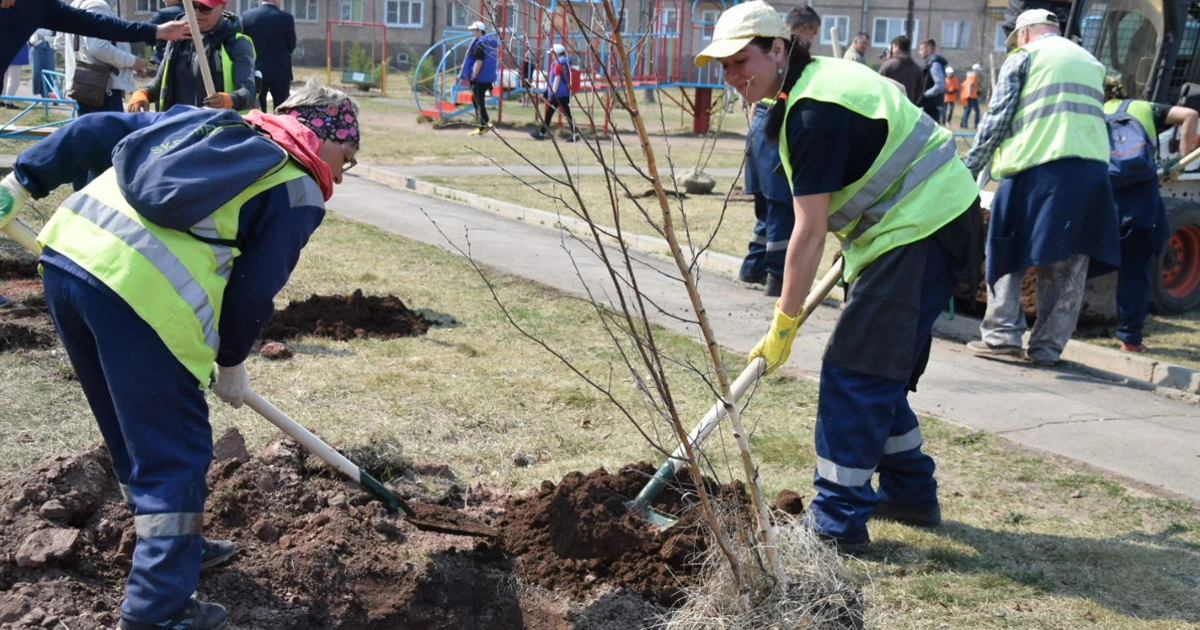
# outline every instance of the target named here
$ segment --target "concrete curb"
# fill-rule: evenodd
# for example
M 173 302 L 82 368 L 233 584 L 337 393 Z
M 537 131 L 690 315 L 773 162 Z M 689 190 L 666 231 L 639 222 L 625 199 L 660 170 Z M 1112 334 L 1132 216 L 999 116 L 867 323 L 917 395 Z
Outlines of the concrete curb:
M 1066 346 L 1062 358 L 1097 376 L 1116 381 L 1136 381 L 1152 388 L 1167 388 L 1191 394 L 1200 394 L 1200 370 L 1072 340 Z M 417 178 L 362 164 L 355 173 L 375 182 L 424 195 L 449 199 L 508 218 L 552 229 L 564 229 L 574 235 L 590 238 L 590 231 L 586 222 L 577 218 L 534 209 L 426 182 Z M 979 319 L 957 315 L 952 318 L 940 318 L 934 327 L 935 334 L 942 338 L 965 342 L 979 338 Z M 710 272 L 736 277 L 742 260 L 730 255 L 706 251 L 698 257 L 701 268 Z M 625 242 L 632 250 L 655 255 L 666 255 L 669 250 L 667 242 L 660 238 L 626 234 Z M 605 235 L 602 240 L 615 245 L 616 238 Z

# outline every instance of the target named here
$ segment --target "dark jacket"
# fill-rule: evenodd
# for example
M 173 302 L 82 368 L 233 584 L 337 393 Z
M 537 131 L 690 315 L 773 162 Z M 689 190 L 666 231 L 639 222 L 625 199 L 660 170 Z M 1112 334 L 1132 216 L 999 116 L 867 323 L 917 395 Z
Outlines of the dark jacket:
M 21 48 L 35 31 L 40 28 L 114 41 L 154 43 L 158 29 L 152 24 L 134 22 L 70 7 L 58 0 L 22 0 L 8 9 L 0 9 L 0 72 L 7 68 Z
M 236 16 L 227 12 L 214 29 L 205 35 L 203 39 L 215 87 L 219 91 L 225 91 L 222 67 L 221 50 L 223 46 L 233 62 L 233 91 L 229 92 L 234 110 L 247 110 L 253 108 L 257 100 L 254 74 L 255 52 L 253 43 L 247 37 L 237 37 L 241 30 L 241 20 Z M 152 103 L 161 102 L 160 112 L 178 104 L 202 106 L 206 96 L 202 75 L 195 65 L 195 50 L 190 38 L 169 43 L 164 52 L 164 61 L 160 64 L 152 83 L 145 87 Z M 170 73 L 164 85 L 163 79 L 165 73 Z
M 242 16 L 243 32 L 253 39 L 256 51 L 256 70 L 261 71 L 263 82 L 291 81 L 293 77 L 292 70 L 291 56 L 296 46 L 296 35 L 294 19 L 292 15 L 280 9 L 273 4 L 265 2 L 259 6 L 244 12 Z
M 176 4 L 161 9 L 153 14 L 148 23 L 158 25 L 185 18 L 185 11 L 181 4 Z M 151 59 L 154 64 L 160 64 L 167 42 L 159 39 L 155 44 Z
M 922 68 L 908 54 L 896 53 L 884 62 L 878 71 L 881 75 L 896 81 L 903 85 L 909 99 L 913 104 L 920 105 L 923 95 L 924 78 Z

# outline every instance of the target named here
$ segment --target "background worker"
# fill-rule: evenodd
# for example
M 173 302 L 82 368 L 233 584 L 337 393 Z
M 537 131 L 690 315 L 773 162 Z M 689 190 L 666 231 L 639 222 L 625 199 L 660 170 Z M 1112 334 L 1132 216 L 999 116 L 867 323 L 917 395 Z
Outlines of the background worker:
M 153 43 L 156 39 L 173 40 L 189 36 L 188 24 L 183 20 L 157 26 L 98 15 L 72 8 L 58 0 L 0 0 L 0 69 L 5 69 L 20 49 L 37 29 L 45 28 L 58 32 L 66 32 L 118 41 Z
M 27 43 L 23 43 L 4 73 L 2 90 L 0 92 L 4 96 L 16 96 L 20 86 L 23 71 L 25 66 L 29 64 L 29 47 Z M 9 104 L 5 104 L 12 108 L 21 108 L 18 106 Z
M 809 46 L 819 34 L 822 19 L 810 4 L 792 8 L 787 14 L 786 25 L 795 37 Z
M 460 81 L 470 87 L 477 120 L 477 128 L 469 132 L 470 135 L 481 135 L 493 128 L 487 110 L 486 101 L 497 78 L 499 41 L 495 35 L 487 33 L 485 24 L 481 21 L 476 21 L 469 26 L 474 38 L 466 53 L 466 58 L 460 72 Z
M 100 38 L 63 34 L 57 40 L 57 47 L 63 50 L 65 62 L 65 84 L 63 88 L 70 95 L 76 69 L 81 62 L 95 66 L 106 66 L 112 69 L 108 81 L 107 95 L 102 105 L 94 106 L 81 102 L 77 105 L 79 115 L 105 111 L 123 112 L 124 95 L 137 89 L 133 73 L 143 71 L 147 66 L 145 59 L 132 53 L 130 45 L 124 42 L 113 42 Z M 74 0 L 73 7 L 104 15 L 114 15 L 107 0 Z
M 911 42 L 907 36 L 901 35 L 893 39 L 889 47 L 887 59 L 879 66 L 879 74 L 893 80 L 903 87 L 911 103 L 919 105 L 923 97 L 924 76 L 922 68 L 911 57 Z
M 960 91 L 960 82 L 954 71 L 953 67 L 946 66 L 946 88 L 944 98 L 943 114 L 940 121 L 944 125 L 951 126 L 954 118 L 955 111 L 955 106 L 959 99 Z
M 216 361 L 215 395 L 239 408 L 249 386 L 244 361 L 310 236 L 324 218 L 324 206 L 358 149 L 357 106 L 344 93 L 310 84 L 278 108 L 278 117 L 250 111 L 241 127 L 236 112 L 177 108 L 167 113 L 99 113 L 79 119 L 18 156 L 13 173 L 0 184 L 0 214 L 9 218 L 26 198 L 42 198 L 83 170 L 103 170 L 103 175 L 63 203 L 38 236 L 48 309 L 109 449 L 115 472 L 135 507 L 136 545 L 120 614 L 121 630 L 213 630 L 225 625 L 225 608 L 193 599 L 205 551 L 201 533 L 206 492 L 205 475 L 214 451 L 204 392 Z M 218 123 L 244 138 L 232 151 L 226 143 L 214 150 L 196 130 Z M 199 219 L 187 232 L 161 226 L 165 220 L 190 222 Z
M 153 24 L 161 24 L 173 21 L 186 19 L 185 15 L 185 11 L 180 0 L 163 0 L 163 6 L 159 10 L 155 12 L 147 22 Z M 160 40 L 155 42 L 150 60 L 152 64 L 157 65 L 161 62 L 166 45 L 165 41 Z
M 930 527 L 941 521 L 932 459 L 921 451 L 922 438 L 917 418 L 908 405 L 906 390 L 915 384 L 931 341 L 931 328 L 962 276 L 971 268 L 971 245 L 981 220 L 977 188 L 956 154 L 952 134 L 927 117 L 887 80 L 860 64 L 810 55 L 806 46 L 796 43 L 772 6 L 757 0 L 728 8 L 717 22 L 711 44 L 696 57 L 698 66 L 717 58 L 724 68 L 725 80 L 749 101 L 778 96 L 767 123 L 766 136 L 779 138 L 781 163 L 792 188 L 795 223 L 786 254 L 782 291 L 769 330 L 749 357 L 763 357 L 770 371 L 786 362 L 796 333 L 798 312 L 812 285 L 829 232 L 842 240 L 848 298 L 823 357 L 815 436 L 817 461 L 810 521 L 816 532 L 848 552 L 862 551 L 869 545 L 867 522 L 872 514 Z M 874 472 L 880 473 L 878 493 L 871 484 Z
M 30 59 L 32 67 L 32 74 L 31 78 L 33 93 L 38 97 L 49 98 L 50 92 L 45 83 L 46 73 L 56 71 L 56 58 L 54 46 L 55 33 L 48 29 L 39 29 L 29 38 L 30 54 Z
M 928 39 L 921 42 L 919 46 L 919 52 L 924 60 L 924 65 L 922 69 L 923 82 L 923 91 L 922 100 L 920 104 L 923 110 L 935 121 L 942 122 L 942 112 L 945 101 L 946 85 L 946 70 L 948 63 L 945 58 L 936 52 L 937 48 L 935 40 Z
M 280 9 L 280 0 L 264 0 L 260 5 L 243 13 L 241 17 L 244 33 L 253 41 L 255 56 L 255 69 L 261 76 L 261 84 L 258 88 L 258 107 L 265 112 L 270 112 L 267 106 L 267 97 L 269 92 L 273 105 L 277 106 L 289 98 L 292 78 L 292 54 L 296 47 L 296 34 L 294 18 L 291 14 Z
M 855 37 L 843 55 L 843 59 L 860 63 L 867 64 L 865 53 L 869 46 L 870 38 L 869 34 L 860 31 Z
M 751 107 L 749 129 L 747 135 L 747 157 L 744 170 L 744 193 L 753 195 L 756 221 L 752 237 L 738 276 L 744 282 L 764 285 L 764 294 L 769 297 L 779 297 L 781 293 L 787 247 L 794 225 L 791 190 L 787 180 L 777 174 L 781 164 L 778 143 L 768 138 L 765 129 L 770 110 L 774 103 L 773 99 L 765 99 Z
M 981 64 L 973 64 L 961 87 L 961 101 L 964 107 L 963 118 L 960 126 L 964 129 L 976 129 L 980 121 L 979 93 Z M 975 115 L 975 124 L 968 128 L 968 122 L 973 111 Z
M 202 73 L 196 59 L 196 51 L 191 39 L 171 42 L 164 52 L 164 58 L 150 84 L 134 93 L 127 105 L 127 111 L 134 112 L 148 111 L 152 102 L 157 104 L 158 111 L 164 111 L 177 104 L 248 111 L 256 104 L 255 65 L 255 51 L 253 41 L 241 31 L 241 21 L 236 15 L 224 12 L 225 0 L 192 0 L 215 87 L 219 92 L 207 95 Z
M 574 142 L 579 139 L 574 123 L 570 107 L 572 71 L 571 65 L 572 60 L 563 44 L 554 44 L 551 49 L 553 60 L 548 77 L 546 92 L 547 103 L 541 125 L 529 134 L 536 140 L 544 140 L 550 132 L 550 126 L 556 113 L 560 111 L 566 116 L 571 134 L 567 141 Z
M 1120 230 L 1120 264 L 1116 296 L 1119 325 L 1116 333 L 1123 351 L 1138 353 L 1144 352 L 1143 329 L 1149 310 L 1153 275 L 1157 268 L 1157 261 L 1170 234 L 1167 217 L 1160 193 L 1157 172 L 1152 170 L 1148 179 L 1122 187 L 1113 185 Z M 1190 108 L 1129 99 L 1119 80 L 1107 76 L 1104 81 L 1104 114 L 1115 114 L 1125 103 L 1127 112 L 1135 118 L 1144 132 L 1146 142 L 1154 148 L 1153 154 L 1158 156 L 1158 135 L 1177 124 L 1180 129 L 1180 155 L 1188 155 L 1200 145 L 1197 129 L 1200 114 Z
M 1018 47 L 1005 60 L 989 108 L 965 162 L 976 176 L 991 162 L 991 176 L 1001 178 L 991 209 L 987 255 L 988 305 L 981 327 L 981 339 L 967 345 L 979 354 L 1020 355 L 1026 322 L 1021 302 L 1021 289 L 1025 268 L 1037 268 L 1037 316 L 1025 358 L 1041 365 L 1056 365 L 1077 324 L 1090 258 L 1096 271 L 1115 270 L 1120 262 L 1116 211 L 1108 175 L 1109 149 L 1108 136 L 1102 110 L 1104 67 L 1089 53 L 1060 35 L 1058 18 L 1049 11 L 1038 9 L 1021 14 L 1009 43 Z

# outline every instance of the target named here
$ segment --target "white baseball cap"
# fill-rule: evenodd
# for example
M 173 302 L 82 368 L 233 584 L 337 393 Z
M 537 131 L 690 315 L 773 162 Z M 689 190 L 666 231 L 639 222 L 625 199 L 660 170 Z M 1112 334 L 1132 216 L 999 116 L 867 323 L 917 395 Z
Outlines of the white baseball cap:
M 953 67 L 946 67 L 946 73 L 949 74 L 954 74 L 954 72 L 955 72 Z
M 481 31 L 486 32 L 486 25 L 481 21 L 474 21 L 468 28 L 468 30 L 477 30 Z
M 1061 28 L 1058 16 L 1054 13 L 1045 9 L 1033 9 L 1022 12 L 1018 17 L 1013 30 L 1006 39 L 1006 45 L 1011 49 L 1017 45 L 1017 35 L 1020 30 L 1027 27 L 1044 24 L 1048 24 Z
M 761 0 L 756 0 L 734 6 L 723 12 L 715 25 L 712 40 L 696 57 L 695 62 L 697 66 L 705 66 L 714 59 L 728 57 L 738 52 L 756 37 L 770 37 L 790 40 L 792 36 L 779 13 L 770 5 Z
M 972 65 L 971 70 L 974 71 L 978 72 L 983 70 L 981 64 L 976 63 Z
M 561 44 L 554 44 L 551 49 L 551 52 L 555 54 L 561 55 L 566 53 L 566 48 Z

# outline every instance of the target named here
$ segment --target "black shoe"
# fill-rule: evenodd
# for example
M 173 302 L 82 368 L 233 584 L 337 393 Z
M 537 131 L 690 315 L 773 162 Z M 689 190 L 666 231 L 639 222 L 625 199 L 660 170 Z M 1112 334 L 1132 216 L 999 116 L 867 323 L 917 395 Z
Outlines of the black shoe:
M 764 285 L 767 280 L 767 274 L 765 273 L 755 276 L 751 276 L 742 272 L 739 272 L 738 279 L 742 282 L 751 284 Z
M 201 571 L 222 565 L 230 561 L 237 551 L 237 547 L 232 541 L 224 540 L 211 540 L 204 538 L 203 551 L 200 567 Z
M 219 630 L 225 627 L 228 615 L 226 609 L 220 604 L 199 602 L 193 598 L 181 612 L 169 619 L 156 623 L 140 623 L 121 618 L 118 626 L 120 630 Z
M 529 134 L 533 139 L 541 141 L 546 139 L 546 137 L 541 130 L 530 131 Z
M 869 537 L 861 541 L 851 542 L 835 537 L 817 532 L 817 536 L 822 542 L 835 548 L 838 553 L 845 555 L 859 555 L 868 552 L 870 549 L 871 542 Z
M 942 519 L 940 505 L 936 505 L 931 508 L 923 509 L 913 509 L 890 502 L 879 502 L 872 514 L 872 518 L 893 521 L 917 527 L 935 528 L 941 525 Z
M 764 294 L 768 297 L 777 297 L 781 296 L 782 288 L 782 277 L 772 274 L 767 274 L 764 290 Z

